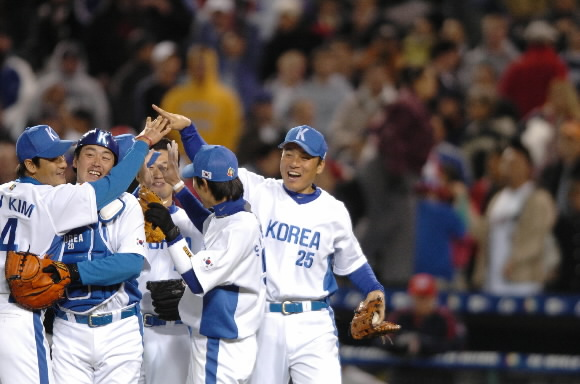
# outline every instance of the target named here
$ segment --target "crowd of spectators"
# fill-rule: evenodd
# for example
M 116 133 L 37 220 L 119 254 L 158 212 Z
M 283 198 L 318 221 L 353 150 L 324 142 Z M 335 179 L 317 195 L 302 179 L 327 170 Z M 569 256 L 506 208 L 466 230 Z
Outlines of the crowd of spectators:
M 276 145 L 292 126 L 307 124 L 326 134 L 329 145 L 326 170 L 318 184 L 344 201 L 353 219 L 355 233 L 379 278 L 388 287 L 403 288 L 415 272 L 435 275 L 440 289 L 478 290 L 503 294 L 539 293 L 545 291 L 580 293 L 579 206 L 580 160 L 580 8 L 575 0 L 468 0 L 464 1 L 306 0 L 0 0 L 0 183 L 14 178 L 14 141 L 27 125 L 48 124 L 64 138 L 75 140 L 94 126 L 118 134 L 139 132 L 146 116 L 152 114 L 151 103 L 191 118 L 207 142 L 225 145 L 237 153 L 242 164 L 268 176 L 278 176 Z

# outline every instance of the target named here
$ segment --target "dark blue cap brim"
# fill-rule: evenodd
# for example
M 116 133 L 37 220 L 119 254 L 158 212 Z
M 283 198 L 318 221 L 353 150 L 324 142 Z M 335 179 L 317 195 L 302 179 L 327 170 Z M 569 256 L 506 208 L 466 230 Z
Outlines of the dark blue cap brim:
M 182 169 L 181 176 L 184 178 L 193 178 L 194 176 L 194 168 L 192 163 L 187 165 Z

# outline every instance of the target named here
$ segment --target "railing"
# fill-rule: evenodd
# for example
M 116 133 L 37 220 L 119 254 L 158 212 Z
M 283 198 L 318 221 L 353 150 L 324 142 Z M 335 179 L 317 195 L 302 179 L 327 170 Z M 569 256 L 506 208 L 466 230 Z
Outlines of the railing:
M 394 366 L 410 366 L 420 368 L 442 368 L 458 370 L 471 370 L 476 369 L 505 371 L 505 370 L 535 373 L 558 374 L 580 374 L 580 355 L 534 354 L 524 354 L 515 352 L 505 353 L 486 351 L 456 351 L 443 353 L 427 358 L 423 357 L 409 358 L 399 357 L 377 347 L 364 347 L 343 345 L 340 350 L 341 362 L 346 365 L 369 366 L 374 367 L 379 366 L 383 367 Z
M 525 297 L 496 296 L 479 293 L 460 293 L 451 292 L 439 294 L 439 302 L 458 314 L 492 314 L 505 316 L 518 315 L 525 315 L 536 316 L 541 315 L 553 317 L 562 316 L 571 316 L 580 317 L 580 295 L 552 295 L 548 294 Z M 354 290 L 342 287 L 331 299 L 332 306 L 336 308 L 355 308 L 363 298 L 361 294 Z M 410 299 L 406 291 L 387 290 L 386 294 L 387 306 L 390 311 L 408 305 Z
M 385 367 L 408 366 L 419 368 L 441 368 L 460 371 L 471 370 L 485 370 L 491 372 L 520 372 L 531 374 L 562 375 L 567 377 L 580 373 L 580 295 L 565 295 L 547 294 L 525 297 L 505 297 L 476 293 L 463 293 L 449 292 L 439 294 L 439 302 L 449 308 L 462 319 L 467 329 L 467 342 L 464 350 L 447 352 L 430 357 L 407 358 L 398 356 L 374 345 L 366 345 L 352 341 L 344 329 L 354 309 L 363 298 L 361 294 L 351 288 L 341 288 L 331 299 L 331 303 L 337 314 L 341 347 L 340 353 L 343 364 L 372 367 Z M 387 289 L 386 296 L 388 312 L 409 305 L 410 298 L 405 291 Z

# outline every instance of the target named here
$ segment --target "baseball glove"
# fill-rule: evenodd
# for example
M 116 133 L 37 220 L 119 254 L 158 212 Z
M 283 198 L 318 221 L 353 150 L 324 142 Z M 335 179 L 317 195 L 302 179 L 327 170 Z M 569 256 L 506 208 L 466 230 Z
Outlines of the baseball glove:
M 154 202 L 161 204 L 163 203 L 160 197 L 154 192 L 147 187 L 141 186 L 139 191 L 139 195 L 138 200 L 143 212 L 143 213 L 146 218 L 145 214 L 149 209 L 148 204 Z M 144 226 L 146 237 L 146 241 L 150 243 L 159 243 L 165 239 L 165 235 L 159 227 L 154 228 L 152 223 L 148 221 L 145 221 L 145 226 Z
M 159 318 L 168 321 L 180 320 L 180 317 L 178 307 L 179 302 L 185 290 L 185 285 L 182 279 L 168 279 L 170 280 L 148 281 L 146 284 L 146 288 L 151 291 L 151 295 L 153 306 Z
M 34 254 L 27 252 L 8 251 L 6 258 L 5 269 L 5 277 L 8 283 L 12 295 L 18 304 L 28 309 L 34 310 L 47 308 L 63 297 L 65 289 L 71 282 L 70 272 L 64 263 L 52 260 L 48 258 L 41 258 Z M 42 272 L 46 267 L 51 267 L 52 273 Z
M 360 303 L 350 324 L 350 332 L 352 337 L 357 340 L 383 336 L 393 333 L 401 329 L 400 325 L 388 321 L 384 321 L 378 324 L 379 310 L 383 299 L 379 296 L 377 299 L 371 300 L 367 303 L 363 301 Z

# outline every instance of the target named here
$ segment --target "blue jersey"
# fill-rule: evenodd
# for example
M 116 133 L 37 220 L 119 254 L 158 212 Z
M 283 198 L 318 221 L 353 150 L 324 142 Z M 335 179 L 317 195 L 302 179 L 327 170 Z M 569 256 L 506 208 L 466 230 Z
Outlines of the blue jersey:
M 118 253 L 132 253 L 141 255 L 146 258 L 144 226 L 144 221 L 141 208 L 136 199 L 133 195 L 126 193 L 120 197 L 124 204 L 123 210 L 111 220 L 106 222 L 99 221 L 94 224 L 77 228 L 65 235 L 62 252 L 57 259 L 66 263 L 80 263 L 86 261 L 96 261 L 109 258 L 115 258 Z M 133 276 L 124 281 L 108 284 L 96 284 L 84 285 L 80 282 L 73 284 L 66 289 L 66 300 L 58 303 L 61 309 L 80 313 L 95 312 L 93 313 L 107 312 L 137 303 L 141 300 L 141 293 L 138 288 L 137 276 Z M 104 274 L 109 273 L 113 275 L 112 271 L 101 269 L 97 272 Z M 123 268 L 112 260 L 112 267 Z M 149 263 L 145 262 L 145 268 L 149 270 Z M 103 281 L 107 281 L 107 277 L 103 275 Z

